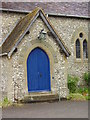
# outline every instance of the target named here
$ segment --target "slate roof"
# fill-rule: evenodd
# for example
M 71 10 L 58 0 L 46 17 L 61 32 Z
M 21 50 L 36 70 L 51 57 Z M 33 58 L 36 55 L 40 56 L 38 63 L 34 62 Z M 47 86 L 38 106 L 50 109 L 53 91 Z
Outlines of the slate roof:
M 51 14 L 55 14 L 59 15 L 57 14 L 62 14 L 68 16 L 68 15 L 71 16 L 69 15 L 76 16 L 80 16 L 78 17 L 83 16 L 87 17 L 89 16 L 90 18 L 90 13 L 89 9 L 90 5 L 90 2 L 2 2 L 2 8 L 5 9 L 9 10 L 11 9 L 13 11 L 31 11 L 36 7 L 41 7 L 44 11 L 46 13 Z
M 37 18 L 38 16 L 42 17 L 43 20 L 51 32 L 52 34 L 55 38 L 57 42 L 61 48 L 64 52 L 66 56 L 69 56 L 70 55 L 70 51 L 68 49 L 65 45 L 61 38 L 58 34 L 54 28 L 51 24 L 47 17 L 45 15 L 42 9 L 38 8 L 34 9 L 31 13 L 28 14 L 17 23 L 15 27 L 7 37 L 2 44 L 0 48 L 0 54 L 1 56 L 6 55 L 9 57 L 11 56 L 13 52 L 17 47 L 19 43 L 20 43 L 22 39 L 25 35 L 26 33 L 30 28 L 33 23 Z

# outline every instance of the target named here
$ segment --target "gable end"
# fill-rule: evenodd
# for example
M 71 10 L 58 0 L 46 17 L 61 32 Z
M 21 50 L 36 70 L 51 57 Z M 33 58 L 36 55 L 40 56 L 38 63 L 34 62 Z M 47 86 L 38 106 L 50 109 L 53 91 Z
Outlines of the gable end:
M 18 22 L 14 28 L 6 38 L 3 43 L 0 47 L 0 56 L 7 55 L 8 57 L 9 58 L 10 58 L 12 54 L 19 44 L 23 38 L 34 22 L 38 17 L 39 15 L 41 18 L 44 22 L 54 37 L 61 48 L 64 52 L 67 57 L 69 57 L 70 53 L 70 52 L 66 46 L 65 45 L 61 38 L 58 34 L 54 28 L 51 24 L 47 17 L 45 15 L 42 9 L 40 8 L 36 8 L 36 9 L 32 11 L 32 12 L 28 14 Z

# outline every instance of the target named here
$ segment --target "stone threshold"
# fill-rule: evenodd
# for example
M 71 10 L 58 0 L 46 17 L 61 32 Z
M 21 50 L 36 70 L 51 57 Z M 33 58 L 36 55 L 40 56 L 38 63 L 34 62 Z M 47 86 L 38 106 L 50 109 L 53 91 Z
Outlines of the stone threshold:
M 26 103 L 39 102 L 49 102 L 58 101 L 59 99 L 59 97 L 57 93 L 47 92 L 37 92 L 35 93 L 27 93 L 29 94 L 25 96 L 24 99 L 21 100 L 22 103 Z

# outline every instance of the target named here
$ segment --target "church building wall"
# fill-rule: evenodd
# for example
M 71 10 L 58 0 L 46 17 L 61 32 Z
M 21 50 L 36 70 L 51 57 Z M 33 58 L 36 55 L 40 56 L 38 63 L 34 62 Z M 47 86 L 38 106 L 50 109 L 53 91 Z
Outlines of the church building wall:
M 88 59 L 84 60 L 83 57 L 81 59 L 77 60 L 75 54 L 75 40 L 79 37 L 79 33 L 82 32 L 85 38 L 88 40 L 88 20 L 83 19 L 58 17 L 49 17 L 51 23 L 55 28 L 58 33 L 61 37 L 65 44 L 69 49 L 71 53 L 71 56 L 68 58 L 65 57 L 64 53 L 60 53 L 60 50 L 58 45 L 55 40 L 52 36 L 47 34 L 46 37 L 46 39 L 42 41 L 38 40 L 38 36 L 40 31 L 43 29 L 48 33 L 49 30 L 48 30 L 46 26 L 40 18 L 37 19 L 30 29 L 30 33 L 25 35 L 21 42 L 17 48 L 17 52 L 14 52 L 11 58 L 9 59 L 6 57 L 5 56 L 0 58 L 1 66 L 1 75 L 2 85 L 1 87 L 3 98 L 7 95 L 10 100 L 14 101 L 14 97 L 16 97 L 19 99 L 23 98 L 24 96 L 28 94 L 27 85 L 27 78 L 26 65 L 27 57 L 30 51 L 34 49 L 35 47 L 39 47 L 43 49 L 47 54 L 50 60 L 50 64 L 51 82 L 51 89 L 53 93 L 58 93 L 60 92 L 61 97 L 65 97 L 68 95 L 67 82 L 67 74 L 69 74 L 77 76 L 80 78 L 80 84 L 83 84 L 82 79 L 83 73 L 88 71 Z M 25 16 L 25 14 L 15 13 L 8 13 L 4 12 L 3 14 L 2 12 L 2 29 L 1 34 L 2 32 L 2 38 L 4 39 L 8 33 L 18 21 L 20 18 Z M 15 86 L 13 85 L 18 84 Z

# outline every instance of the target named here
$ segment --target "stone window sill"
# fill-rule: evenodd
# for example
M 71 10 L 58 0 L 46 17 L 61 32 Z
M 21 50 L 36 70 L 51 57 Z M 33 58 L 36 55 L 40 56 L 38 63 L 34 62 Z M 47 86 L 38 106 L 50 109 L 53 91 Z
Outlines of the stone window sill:
M 77 63 L 81 62 L 83 60 L 80 58 L 76 58 L 75 61 Z
M 83 62 L 88 63 L 88 59 L 86 58 L 87 59 L 76 58 L 75 61 L 76 63 L 80 63 L 82 62 L 85 63 Z
M 87 59 L 83 59 L 83 63 L 84 62 L 88 63 L 88 59 L 86 58 Z

